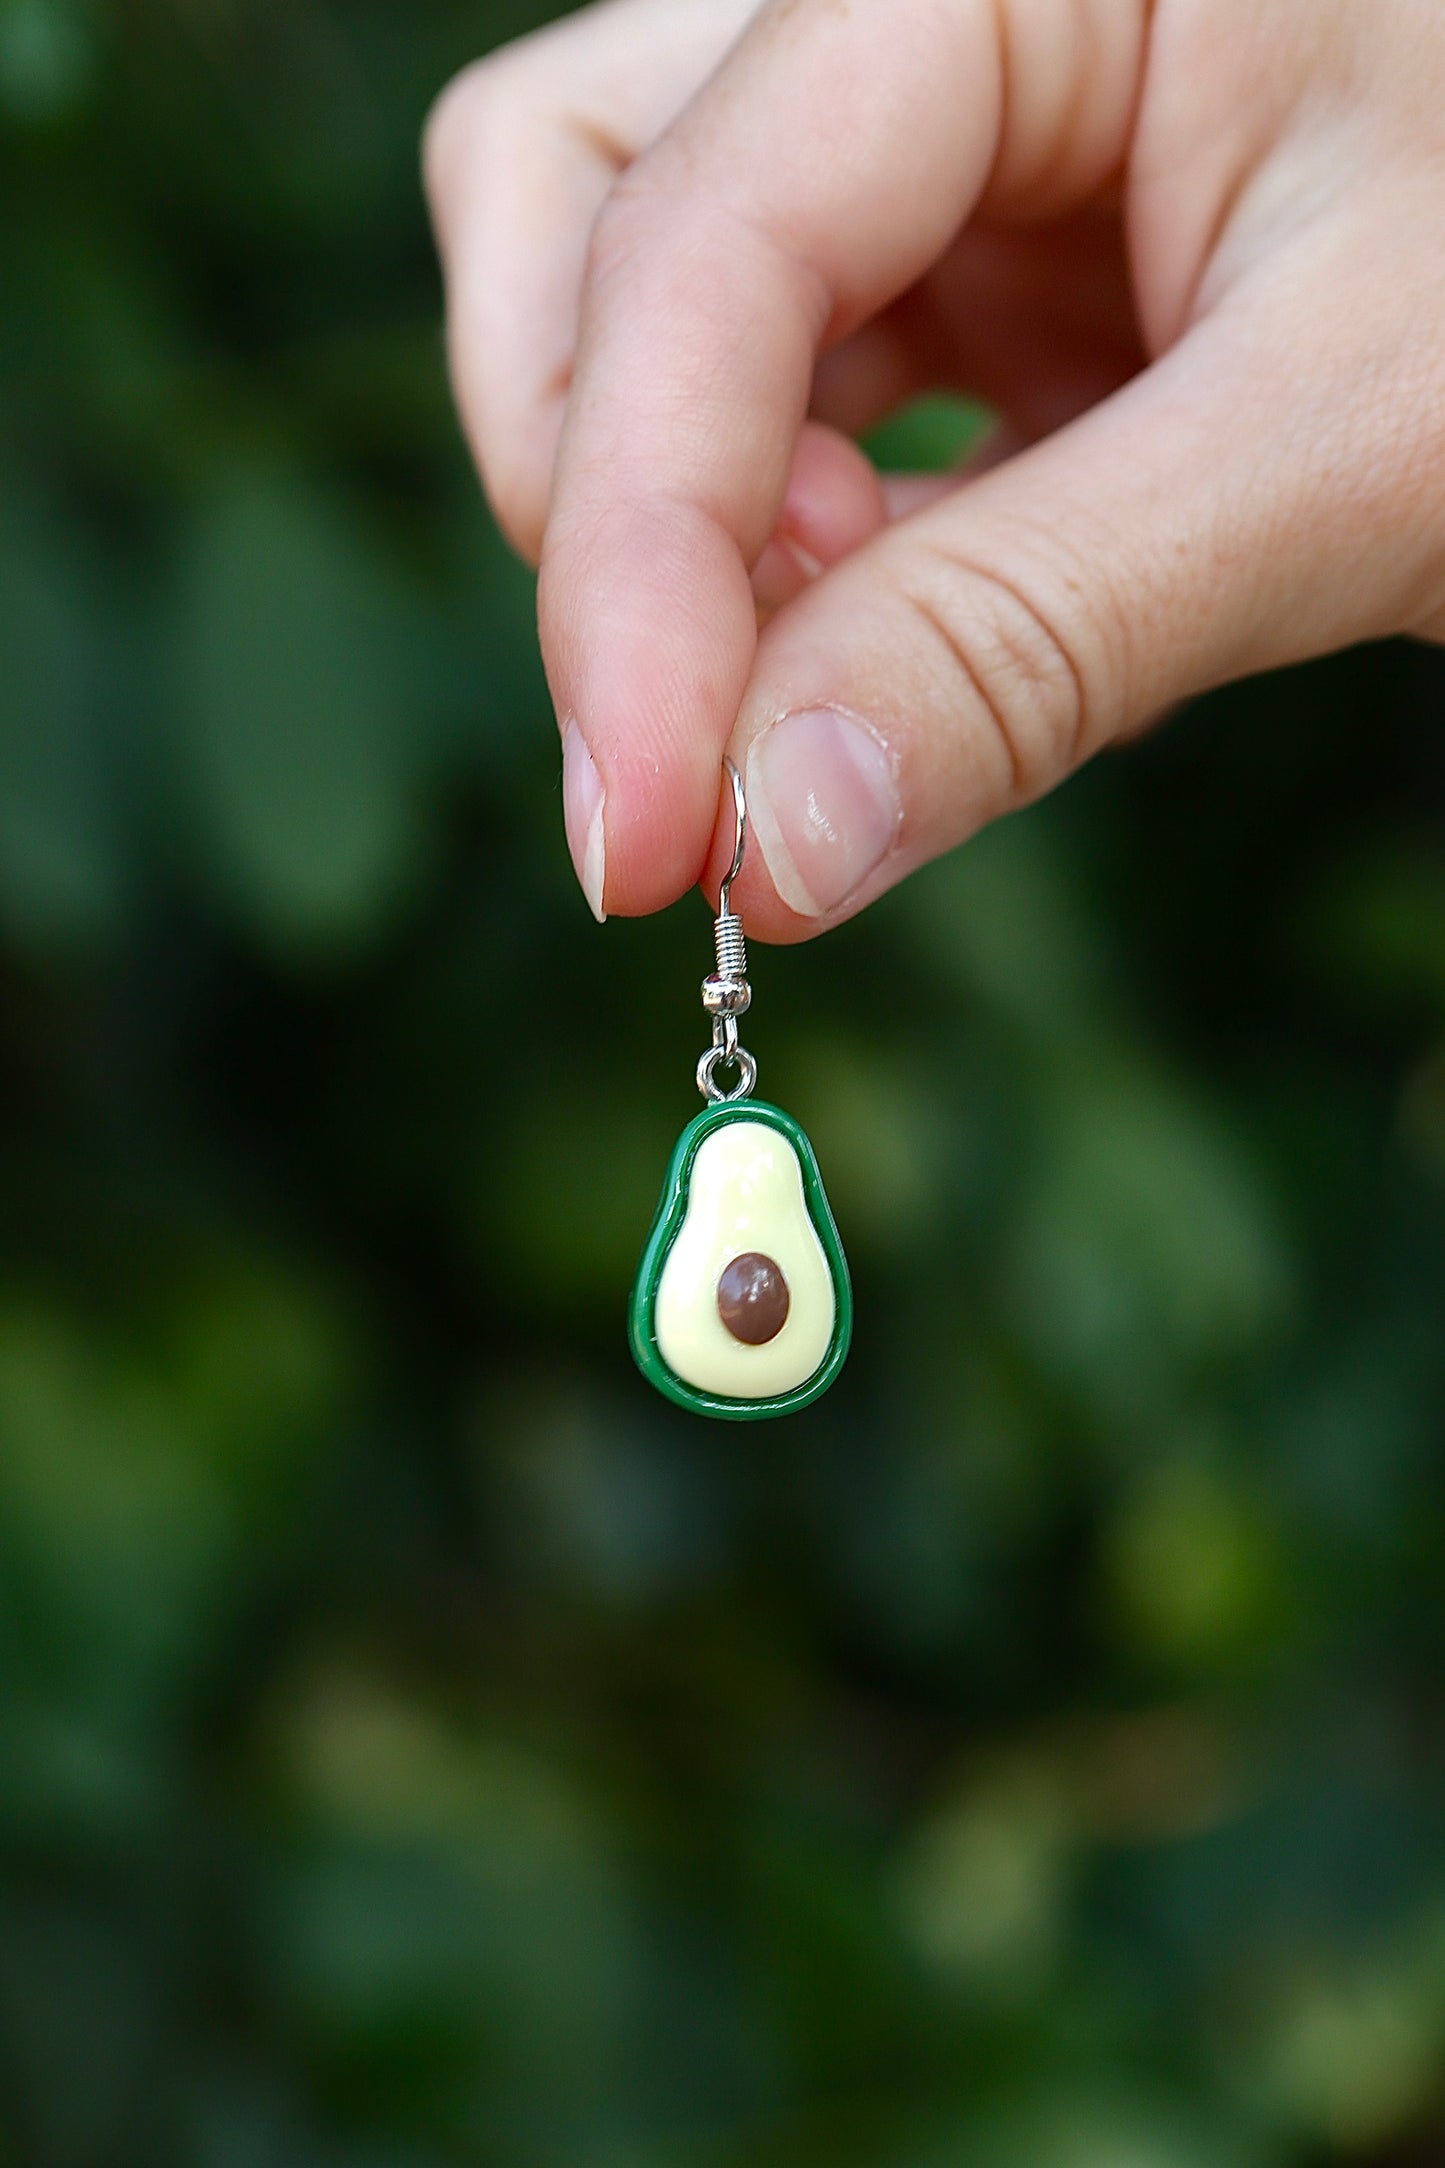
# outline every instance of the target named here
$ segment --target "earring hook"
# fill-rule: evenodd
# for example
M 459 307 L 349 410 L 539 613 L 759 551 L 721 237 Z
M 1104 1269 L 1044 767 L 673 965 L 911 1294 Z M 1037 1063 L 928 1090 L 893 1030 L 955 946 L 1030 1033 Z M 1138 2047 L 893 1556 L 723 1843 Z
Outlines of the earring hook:
M 756 1084 L 757 1066 L 753 1056 L 739 1044 L 738 1019 L 751 1005 L 751 989 L 747 977 L 746 945 L 741 919 L 731 911 L 731 889 L 741 870 L 747 841 L 747 809 L 743 780 L 731 758 L 722 763 L 732 788 L 735 825 L 735 845 L 730 868 L 719 884 L 719 907 L 714 926 L 716 969 L 702 984 L 703 1005 L 712 1020 L 713 1043 L 700 1060 L 697 1073 L 698 1088 L 710 1103 L 746 1098 Z M 714 1079 L 717 1067 L 725 1062 L 737 1066 L 737 1084 L 725 1093 Z
M 747 842 L 747 811 L 744 785 L 738 769 L 730 757 L 724 757 L 723 766 L 732 788 L 735 823 L 735 848 L 730 869 L 720 884 L 719 915 L 726 918 L 731 913 L 731 887 L 740 874 Z

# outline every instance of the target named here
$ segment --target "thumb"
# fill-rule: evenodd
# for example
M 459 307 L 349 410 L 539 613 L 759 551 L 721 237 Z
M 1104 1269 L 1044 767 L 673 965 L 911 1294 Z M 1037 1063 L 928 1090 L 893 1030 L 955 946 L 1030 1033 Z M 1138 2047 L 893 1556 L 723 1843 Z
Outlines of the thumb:
M 897 522 L 790 603 L 764 633 L 729 751 L 745 775 L 755 843 L 737 890 L 751 935 L 796 941 L 850 916 L 916 867 L 1045 792 L 1099 748 L 1137 732 L 1170 706 L 1224 680 L 1408 625 L 1417 611 L 1429 522 L 1407 512 L 1409 456 L 1391 399 L 1371 378 L 1354 334 L 1323 354 L 1301 347 L 1322 312 L 1284 277 L 1266 311 L 1239 308 L 1204 321 L 1130 385 L 1046 441 Z

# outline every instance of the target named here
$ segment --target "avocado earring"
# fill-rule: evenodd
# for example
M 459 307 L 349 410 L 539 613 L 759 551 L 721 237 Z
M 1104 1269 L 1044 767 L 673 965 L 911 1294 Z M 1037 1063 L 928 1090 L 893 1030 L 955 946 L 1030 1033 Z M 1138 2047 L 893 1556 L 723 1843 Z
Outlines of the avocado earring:
M 736 820 L 733 864 L 721 884 L 715 928 L 716 968 L 702 983 L 702 1003 L 712 1021 L 712 1043 L 698 1062 L 696 1083 L 708 1105 L 686 1126 L 675 1148 L 632 1295 L 629 1321 L 632 1352 L 645 1377 L 667 1397 L 694 1412 L 730 1419 L 758 1419 L 792 1412 L 811 1403 L 833 1382 L 846 1357 L 852 1329 L 852 1300 L 847 1266 L 809 1138 L 789 1113 L 751 1097 L 757 1078 L 756 1060 L 739 1042 L 738 1020 L 751 1004 L 742 921 L 731 909 L 731 889 L 741 870 L 747 839 L 746 801 L 741 776 L 726 760 Z M 718 1083 L 718 1070 L 731 1068 L 736 1079 L 727 1091 Z

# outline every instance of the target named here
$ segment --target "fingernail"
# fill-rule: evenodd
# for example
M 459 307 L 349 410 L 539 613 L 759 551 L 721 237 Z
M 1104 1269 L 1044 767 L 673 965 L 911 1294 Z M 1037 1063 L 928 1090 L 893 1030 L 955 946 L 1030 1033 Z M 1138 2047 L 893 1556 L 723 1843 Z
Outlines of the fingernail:
M 900 805 L 888 752 L 865 725 L 842 710 L 822 708 L 795 712 L 772 724 L 754 741 L 748 757 L 747 788 L 749 810 L 760 847 L 778 893 L 792 909 L 806 916 L 819 916 L 838 906 L 873 872 L 889 850 L 898 829 Z
M 605 842 L 603 786 L 592 756 L 575 722 L 568 722 L 563 736 L 563 808 L 567 842 L 584 896 L 598 923 L 604 923 Z

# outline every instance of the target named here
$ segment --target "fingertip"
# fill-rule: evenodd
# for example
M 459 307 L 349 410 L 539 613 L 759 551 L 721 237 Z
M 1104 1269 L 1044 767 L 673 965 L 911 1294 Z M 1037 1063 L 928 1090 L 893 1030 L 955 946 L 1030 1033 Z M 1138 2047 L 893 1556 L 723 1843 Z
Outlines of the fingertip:
M 456 162 L 471 135 L 486 61 L 474 61 L 451 78 L 433 99 L 422 121 L 418 152 L 423 191 L 436 236 L 439 252 L 445 253 L 449 210 Z
M 888 516 L 882 481 L 875 467 L 856 443 L 838 431 L 816 421 L 806 422 L 799 435 L 776 530 L 820 568 L 833 564 L 869 538 L 885 524 Z
M 887 521 L 889 514 L 883 481 L 864 453 L 852 441 L 820 423 L 809 422 L 800 434 L 782 507 L 772 535 L 751 575 L 758 606 L 769 614 L 790 601 L 825 570 L 871 538 Z
M 605 907 L 609 915 L 639 915 L 668 906 L 699 882 L 715 824 L 722 753 L 738 708 L 756 647 L 756 612 L 745 570 L 731 541 L 695 506 L 653 502 L 546 539 L 538 592 L 542 649 L 557 712 L 584 737 L 600 779 L 604 802 Z

